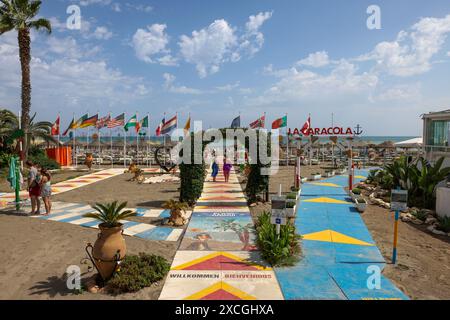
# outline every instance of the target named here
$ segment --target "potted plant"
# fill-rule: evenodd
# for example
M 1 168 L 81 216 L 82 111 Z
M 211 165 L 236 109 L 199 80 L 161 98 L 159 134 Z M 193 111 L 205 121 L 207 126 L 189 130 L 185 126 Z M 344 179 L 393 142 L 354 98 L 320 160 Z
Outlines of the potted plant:
M 287 201 L 286 204 L 286 214 L 287 218 L 291 218 L 295 217 L 295 212 L 296 202 L 294 201 Z
M 311 175 L 311 180 L 316 181 L 321 179 L 322 177 L 320 173 L 316 173 Z
M 362 213 L 366 210 L 367 204 L 367 200 L 366 202 L 365 198 L 360 195 L 359 195 L 355 197 L 354 202 L 355 200 L 357 210 L 361 213 Z
M 353 201 L 355 201 L 356 198 L 360 196 L 361 196 L 361 192 L 362 192 L 360 188 L 355 188 L 350 191 L 349 192 L 350 195 Z
M 100 232 L 93 248 L 92 255 L 96 266 L 103 280 L 109 279 L 113 274 L 116 269 L 118 264 L 126 256 L 126 247 L 125 240 L 123 237 L 123 224 L 119 221 L 135 215 L 137 213 L 130 210 L 123 210 L 127 206 L 127 202 L 122 203 L 119 205 L 117 200 L 108 204 L 102 204 L 98 203 L 93 207 L 97 212 L 83 215 L 84 217 L 97 219 L 100 222 L 99 227 Z
M 183 212 L 184 214 L 187 208 L 188 210 L 188 205 L 185 203 L 176 201 L 172 199 L 164 203 L 163 208 L 166 209 L 170 210 L 170 216 L 168 224 L 177 227 L 182 226 L 186 223 L 186 219 L 183 216 Z

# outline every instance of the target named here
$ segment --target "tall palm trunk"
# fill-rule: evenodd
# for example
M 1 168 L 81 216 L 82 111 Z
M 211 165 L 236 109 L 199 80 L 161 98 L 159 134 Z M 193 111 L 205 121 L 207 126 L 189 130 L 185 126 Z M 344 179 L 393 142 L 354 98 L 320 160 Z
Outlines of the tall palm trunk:
M 30 48 L 30 32 L 28 28 L 24 28 L 18 30 L 18 41 L 22 75 L 22 88 L 21 97 L 22 103 L 21 108 L 22 112 L 21 119 L 21 127 L 25 134 L 23 141 L 23 151 L 26 158 L 28 151 L 28 145 L 29 139 L 28 135 L 30 118 L 31 100 L 31 92 L 30 69 L 30 63 L 31 59 Z

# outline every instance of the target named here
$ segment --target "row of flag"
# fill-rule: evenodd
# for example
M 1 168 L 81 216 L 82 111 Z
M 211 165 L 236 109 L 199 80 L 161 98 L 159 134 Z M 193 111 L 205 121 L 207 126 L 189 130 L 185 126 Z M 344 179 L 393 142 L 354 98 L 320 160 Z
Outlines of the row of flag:
M 134 128 L 136 133 L 140 132 L 143 127 L 149 129 L 149 117 L 148 115 L 139 121 L 137 114 L 132 117 L 126 123 L 125 114 L 124 113 L 114 118 L 111 118 L 111 114 L 100 119 L 98 114 L 94 116 L 90 117 L 86 114 L 81 117 L 76 122 L 74 117 L 68 127 L 62 134 L 62 136 L 66 136 L 70 132 L 74 130 L 87 128 L 91 127 L 95 127 L 99 130 L 105 128 L 114 129 L 112 128 L 122 127 L 127 132 L 132 128 Z M 166 121 L 164 117 L 156 130 L 156 135 L 159 136 L 169 134 L 178 127 L 178 115 Z M 59 115 L 51 130 L 51 134 L 55 136 L 60 136 L 60 117 Z M 191 122 L 190 116 L 184 128 L 185 133 L 190 132 Z
M 137 114 L 130 118 L 128 122 L 125 122 L 125 113 L 111 119 L 111 115 L 101 118 L 97 115 L 90 117 L 86 114 L 76 121 L 74 117 L 67 129 L 63 132 L 62 136 L 66 136 L 71 130 L 81 129 L 91 127 L 95 127 L 99 130 L 105 128 L 113 129 L 111 128 L 123 127 L 127 133 L 133 127 L 138 134 L 143 127 L 149 129 L 149 117 L 148 115 L 139 121 Z M 166 135 L 169 134 L 178 127 L 178 114 L 172 118 L 166 121 L 164 117 L 156 129 L 156 136 Z M 265 128 L 266 122 L 266 114 L 249 124 L 250 129 L 256 129 Z M 287 114 L 286 116 L 275 120 L 272 124 L 272 129 L 276 129 L 287 128 L 288 122 Z M 52 128 L 52 135 L 59 136 L 60 134 L 60 117 L 58 117 Z M 308 132 L 311 126 L 311 118 L 309 117 L 300 131 L 304 135 L 308 135 Z M 240 115 L 232 121 L 231 128 L 241 128 L 241 117 Z M 185 134 L 189 133 L 191 126 L 191 117 L 189 117 L 184 128 Z
M 249 124 L 250 129 L 264 129 L 265 127 L 266 120 L 266 116 L 264 113 L 264 115 L 256 120 Z M 272 129 L 276 129 L 287 128 L 288 122 L 288 117 L 287 115 L 283 117 L 275 120 L 272 124 Z M 307 120 L 300 131 L 303 135 L 307 136 L 310 128 L 311 128 L 311 119 L 309 116 Z M 241 128 L 241 120 L 240 116 L 238 116 L 232 121 L 231 128 Z

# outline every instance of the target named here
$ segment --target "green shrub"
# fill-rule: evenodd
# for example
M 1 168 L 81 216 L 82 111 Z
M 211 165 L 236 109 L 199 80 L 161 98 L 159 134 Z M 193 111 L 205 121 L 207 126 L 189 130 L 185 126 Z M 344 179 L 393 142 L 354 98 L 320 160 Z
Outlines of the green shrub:
M 291 200 L 289 199 L 293 200 L 291 199 L 296 200 L 297 198 L 297 193 L 296 193 L 292 192 L 294 193 L 289 193 L 286 197 L 286 199 Z
M 146 287 L 150 286 L 154 283 L 163 279 L 170 270 L 170 266 L 166 259 L 162 257 L 150 254 L 140 253 L 138 256 L 134 255 L 130 255 L 125 257 L 120 266 L 120 268 L 108 282 L 107 284 L 109 289 L 117 293 L 136 292 Z
M 9 160 L 12 155 L 6 152 L 0 152 L 0 168 L 7 168 L 9 165 Z
M 422 210 L 413 210 L 411 214 L 417 219 L 423 221 L 425 221 L 427 219 L 428 213 L 426 211 Z
M 286 208 L 294 208 L 296 203 L 295 201 L 287 201 L 286 204 Z
M 258 194 L 268 191 L 269 185 L 269 175 L 262 175 L 261 172 L 263 168 L 270 169 L 271 163 L 265 164 L 261 161 L 261 154 L 260 150 L 267 150 L 267 154 L 270 155 L 271 153 L 271 141 L 270 134 L 257 130 L 257 139 L 256 150 L 257 159 L 248 159 L 253 163 L 249 165 L 250 169 L 246 186 L 245 192 L 250 203 L 256 202 L 258 198 Z M 250 149 L 249 141 L 245 140 L 245 145 L 247 149 Z
M 49 170 L 59 169 L 60 167 L 59 163 L 54 160 L 47 157 L 45 153 L 44 154 L 40 154 L 29 156 L 28 159 L 46 169 Z
M 355 188 L 353 189 L 352 190 L 353 194 L 358 195 L 360 195 L 362 191 L 360 188 Z
M 299 193 L 297 192 L 301 189 L 294 186 L 292 186 L 291 189 L 292 192 Z
M 276 226 L 271 223 L 271 214 L 266 212 L 259 216 L 257 224 L 257 241 L 262 253 L 262 258 L 264 259 L 273 266 L 292 266 L 298 261 L 300 253 L 300 244 L 299 242 L 301 238 L 296 232 L 295 226 L 289 224 L 281 227 L 279 238 L 276 232 Z
M 191 136 L 184 140 L 182 150 L 187 149 L 194 150 L 191 153 L 191 160 L 187 163 L 182 162 L 179 166 L 180 172 L 180 202 L 188 203 L 190 205 L 194 205 L 198 198 L 200 197 L 203 190 L 203 186 L 206 175 L 206 168 L 203 159 L 203 151 L 205 148 L 205 142 L 202 146 L 202 150 L 198 150 L 194 145 L 194 140 L 198 138 L 200 141 L 203 137 L 198 137 L 194 138 L 194 135 L 202 136 L 203 132 L 198 132 L 196 133 L 191 133 Z M 199 164 L 195 164 L 198 159 L 202 162 Z M 180 156 L 183 156 L 183 152 L 180 152 Z
M 439 229 L 445 232 L 449 233 L 450 231 L 450 217 L 440 217 L 439 219 L 438 217 L 439 225 Z

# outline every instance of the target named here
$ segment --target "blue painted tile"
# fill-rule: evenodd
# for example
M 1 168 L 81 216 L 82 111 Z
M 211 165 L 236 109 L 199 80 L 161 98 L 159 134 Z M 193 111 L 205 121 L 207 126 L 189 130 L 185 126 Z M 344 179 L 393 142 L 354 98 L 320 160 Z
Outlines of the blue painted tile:
M 379 289 L 368 289 L 368 282 L 372 283 L 369 278 L 374 273 L 367 269 L 372 264 L 339 264 L 332 267 L 327 267 L 328 271 L 347 297 L 351 300 L 382 299 L 397 299 L 408 300 L 408 297 L 392 284 L 388 279 L 381 275 L 381 284 Z M 383 265 L 373 265 L 380 267 L 380 270 L 382 270 Z
M 320 267 L 310 264 L 305 261 L 302 261 L 294 267 L 288 268 L 275 268 L 275 272 L 284 296 L 288 300 L 343 300 L 347 298 L 336 284 L 325 268 Z
M 139 233 L 133 236 L 140 238 L 146 239 L 148 240 L 165 241 L 170 234 L 174 229 L 165 227 L 156 227 L 156 228 Z

